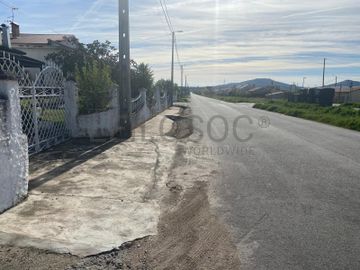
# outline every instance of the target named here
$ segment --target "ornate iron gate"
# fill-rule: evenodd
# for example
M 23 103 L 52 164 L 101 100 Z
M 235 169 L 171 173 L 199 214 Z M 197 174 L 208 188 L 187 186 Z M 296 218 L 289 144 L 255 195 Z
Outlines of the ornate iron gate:
M 19 85 L 19 89 L 21 108 L 23 132 L 27 135 L 30 155 L 44 150 L 69 139 L 70 135 L 69 131 L 66 125 L 66 109 L 64 97 L 64 78 L 60 69 L 54 66 L 47 66 L 42 69 L 40 73 L 36 75 L 36 78 L 33 82 L 29 77 L 29 75 L 16 59 L 7 53 L 3 52 L 0 56 L 0 68 L 6 72 L 10 73 L 17 77 Z

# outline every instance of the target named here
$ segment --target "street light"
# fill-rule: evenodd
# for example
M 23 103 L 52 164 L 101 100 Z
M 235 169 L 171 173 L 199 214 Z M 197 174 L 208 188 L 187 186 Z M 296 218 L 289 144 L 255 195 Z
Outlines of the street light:
M 174 63 L 175 39 L 175 33 L 183 33 L 182 29 L 177 31 L 172 31 L 172 57 L 171 74 L 171 83 L 172 87 L 170 95 L 170 102 L 171 106 L 173 105 L 174 89 Z

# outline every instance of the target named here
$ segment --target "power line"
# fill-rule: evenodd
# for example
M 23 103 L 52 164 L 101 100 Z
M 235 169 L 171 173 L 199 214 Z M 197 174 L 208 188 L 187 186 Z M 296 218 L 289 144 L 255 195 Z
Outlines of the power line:
M 324 58 L 323 67 L 323 76 L 322 87 L 326 86 L 325 85 L 325 77 L 326 63 L 326 58 Z
M 171 29 L 174 30 L 173 27 L 172 23 L 171 18 L 169 15 L 168 9 L 167 6 L 167 0 L 163 0 L 164 2 L 163 1 L 164 4 L 166 13 L 170 23 Z
M 163 0 L 159 0 L 159 2 L 161 6 L 162 10 L 164 14 L 164 16 L 166 20 L 166 22 L 171 33 L 172 31 L 173 33 L 173 29 L 170 18 L 167 12 L 167 7 L 166 9 L 162 1 Z
M 163 33 L 166 33 L 166 36 L 170 36 L 168 34 L 169 28 L 168 24 L 165 20 L 165 15 L 164 17 L 163 11 L 160 5 L 160 10 L 159 8 L 157 14 L 158 14 L 163 24 L 164 28 L 165 29 L 161 29 L 165 32 Z
M 170 99 L 172 101 L 169 103 L 173 104 L 174 84 L 174 50 L 176 50 L 177 61 L 179 66 L 180 66 L 182 74 L 182 85 L 183 83 L 183 67 L 181 63 L 179 55 L 178 46 L 175 33 L 171 19 L 170 15 L 169 14 L 167 5 L 166 0 L 159 0 L 160 5 L 164 15 L 168 27 L 171 33 L 172 37 L 172 54 L 171 73 L 171 79 L 172 87 Z M 179 32 L 183 32 L 181 31 L 176 31 Z
M 170 15 L 169 14 L 167 5 L 166 0 L 159 0 L 160 5 L 162 9 L 164 16 L 166 20 L 167 25 L 171 33 L 175 32 L 174 31 L 174 30 Z M 175 36 L 175 46 L 177 58 L 178 65 L 181 66 L 181 63 L 179 55 L 178 46 L 177 41 Z
M 11 5 L 7 3 L 2 0 L 0 0 L 0 3 L 7 7 L 11 9 L 14 7 L 12 6 Z
M 15 16 L 15 11 L 19 9 L 18 8 L 14 6 L 13 6 L 7 2 L 6 2 L 2 0 L 0 0 L 0 3 L 9 8 L 10 9 L 11 9 L 12 14 L 11 18 L 11 22 L 14 22 Z

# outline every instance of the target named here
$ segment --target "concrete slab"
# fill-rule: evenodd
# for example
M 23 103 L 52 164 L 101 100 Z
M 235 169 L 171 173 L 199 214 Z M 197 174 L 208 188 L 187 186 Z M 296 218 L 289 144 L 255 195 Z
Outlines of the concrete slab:
M 34 247 L 62 253 L 69 253 L 80 256 L 88 256 L 111 250 L 126 242 L 157 233 L 157 225 L 160 213 L 161 187 L 166 183 L 167 173 L 172 164 L 176 149 L 176 140 L 161 136 L 172 128 L 172 121 L 164 116 L 169 115 L 175 115 L 179 112 L 179 108 L 172 108 L 149 121 L 134 131 L 134 138 L 124 142 L 116 144 L 108 149 L 80 162 L 76 160 L 54 160 L 42 168 L 38 168 L 31 176 L 29 198 L 22 204 L 0 215 L 0 244 L 27 247 Z M 58 169 L 53 165 L 65 167 L 58 173 L 52 173 Z M 69 166 L 71 162 L 76 165 Z

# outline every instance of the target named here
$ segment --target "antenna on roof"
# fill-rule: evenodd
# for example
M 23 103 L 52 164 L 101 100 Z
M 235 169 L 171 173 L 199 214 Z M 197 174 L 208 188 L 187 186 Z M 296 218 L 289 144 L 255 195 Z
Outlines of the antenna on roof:
M 14 22 L 15 18 L 15 11 L 19 9 L 18 8 L 8 3 L 3 0 L 0 0 L 0 4 L 2 4 L 10 9 L 11 9 L 12 13 L 12 16 L 8 18 L 11 18 L 11 21 L 8 22 Z
M 12 18 L 11 22 L 14 22 L 15 20 L 15 11 L 19 10 L 20 9 L 16 7 L 13 7 L 11 8 L 12 12 L 11 20 Z

